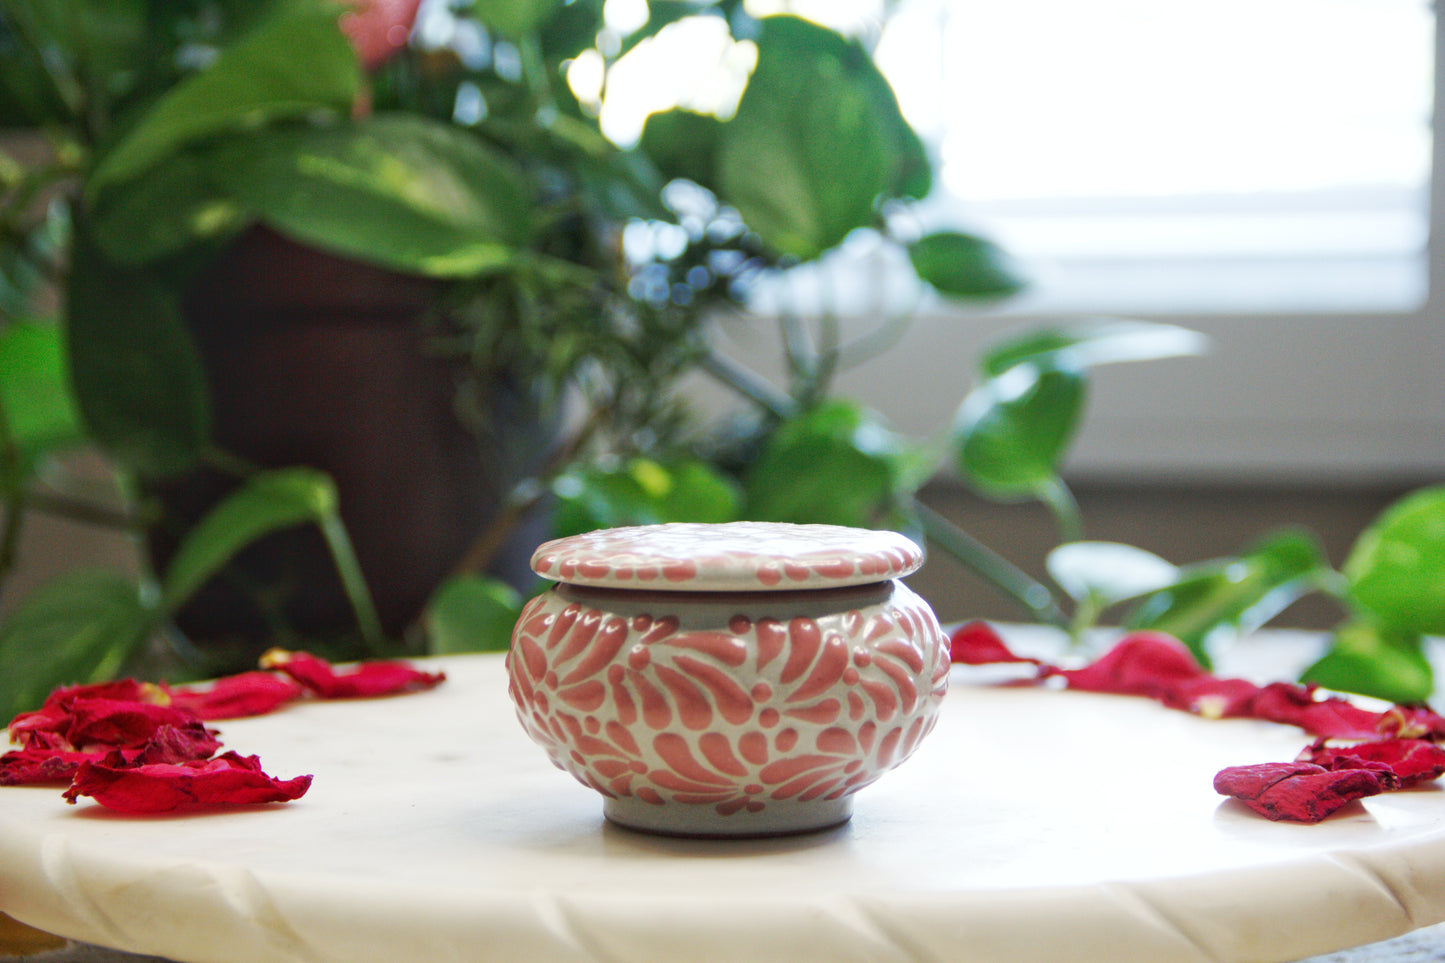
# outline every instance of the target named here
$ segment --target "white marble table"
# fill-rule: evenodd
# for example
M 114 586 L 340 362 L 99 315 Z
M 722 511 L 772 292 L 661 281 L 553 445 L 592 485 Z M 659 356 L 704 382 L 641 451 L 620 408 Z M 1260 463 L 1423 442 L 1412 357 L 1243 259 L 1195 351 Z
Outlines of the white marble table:
M 1201 720 L 1139 699 L 980 684 L 983 672 L 957 667 L 940 726 L 910 762 L 860 794 L 852 822 L 834 831 L 790 838 L 731 842 L 653 838 L 603 823 L 599 798 L 550 765 L 513 719 L 499 656 L 435 660 L 451 677 L 435 691 L 391 699 L 299 705 L 269 717 L 220 724 L 226 747 L 258 755 L 274 775 L 315 774 L 312 791 L 296 803 L 241 812 L 167 819 L 116 817 L 93 805 L 65 806 L 55 788 L 0 789 L 0 910 L 39 928 L 87 943 L 194 963 L 433 960 L 624 961 L 1014 961 L 1284 961 L 1381 940 L 1445 919 L 1445 792 L 1431 788 L 1370 798 L 1315 826 L 1270 823 L 1212 792 L 1211 777 L 1221 766 L 1291 758 L 1309 739 L 1295 730 L 1262 722 Z

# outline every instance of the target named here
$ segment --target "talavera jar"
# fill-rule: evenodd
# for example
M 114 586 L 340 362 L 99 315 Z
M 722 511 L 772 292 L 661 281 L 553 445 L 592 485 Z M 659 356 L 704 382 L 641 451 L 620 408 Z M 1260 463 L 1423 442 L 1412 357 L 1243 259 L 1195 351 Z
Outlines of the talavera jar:
M 902 535 L 833 526 L 735 523 L 661 525 L 605 530 L 545 543 L 531 557 L 534 571 L 559 583 L 527 605 L 515 627 L 509 657 L 509 690 L 524 728 L 558 766 L 604 796 L 604 814 L 615 823 L 659 833 L 717 836 L 789 833 L 825 828 L 850 818 L 854 794 L 908 757 L 935 724 L 950 668 L 945 638 L 929 606 L 898 580 L 922 564 L 922 550 Z

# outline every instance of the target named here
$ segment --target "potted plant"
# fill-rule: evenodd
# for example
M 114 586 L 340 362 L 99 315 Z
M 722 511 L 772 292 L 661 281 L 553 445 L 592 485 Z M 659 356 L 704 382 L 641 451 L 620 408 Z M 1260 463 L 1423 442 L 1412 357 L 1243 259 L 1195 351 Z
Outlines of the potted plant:
M 754 283 L 828 255 L 861 230 L 903 250 L 922 283 L 951 298 L 997 299 L 1022 285 L 1008 259 L 987 240 L 959 230 L 919 233 L 907 212 L 932 186 L 928 154 L 860 40 L 794 16 L 752 17 L 738 0 L 653 0 L 643 23 L 609 24 L 601 0 L 463 0 L 433 5 L 415 30 L 416 2 L 190 0 L 180 3 L 5 0 L 0 5 L 0 107 L 5 125 L 41 131 L 46 149 L 34 163 L 1 154 L 0 259 L 0 488 L 6 499 L 0 578 L 27 507 L 105 515 L 143 536 L 150 548 L 141 580 L 82 570 L 30 596 L 0 628 L 3 706 L 32 702 L 53 684 L 121 671 L 168 625 L 191 629 L 168 649 L 169 672 L 219 672 L 279 639 L 339 653 L 444 650 L 502 644 L 523 583 L 493 580 L 509 542 L 524 551 L 547 533 L 629 522 L 743 517 L 901 526 L 965 560 L 1037 618 L 1081 629 L 1125 594 L 1070 573 L 1092 568 L 1060 470 L 1094 364 L 1195 352 L 1199 339 L 1171 326 L 1118 322 L 1026 332 L 993 348 L 941 446 L 902 440 L 831 387 L 841 365 L 886 345 L 896 318 L 855 342 L 841 343 L 834 318 L 781 318 L 787 384 L 775 387 L 716 351 L 710 333 L 744 305 Z M 605 137 L 598 114 L 611 70 L 636 47 L 693 18 L 706 18 L 751 62 L 735 104 L 709 112 L 677 107 L 651 116 L 635 145 Z M 932 513 L 913 496 L 944 457 L 978 488 L 1001 499 L 1042 498 L 1058 515 L 1067 553 L 1051 590 Z M 40 483 L 50 455 L 76 443 L 96 443 L 115 464 L 126 496 L 118 511 L 100 512 Z M 744 397 L 751 415 L 721 432 L 698 433 L 677 386 L 701 372 Z M 1320 581 L 1318 563 L 1293 558 L 1251 584 L 1259 602 Z M 1155 616 L 1174 615 L 1156 570 L 1126 595 L 1152 599 Z M 1260 610 L 1235 596 L 1198 621 L 1206 629 Z M 219 595 L 232 623 L 206 621 L 197 604 Z M 1069 588 L 1080 593 L 1072 616 L 1059 605 Z
M 177 621 L 190 636 L 256 650 L 280 635 L 361 635 L 374 647 L 403 635 L 435 587 L 500 511 L 520 481 L 558 444 L 564 454 L 632 448 L 640 431 L 656 454 L 676 416 L 668 386 L 707 355 L 700 336 L 711 306 L 735 300 L 748 275 L 791 261 L 815 259 L 855 229 L 881 224 L 883 205 L 927 192 L 925 153 L 860 43 L 790 16 L 753 20 L 735 3 L 655 4 L 650 20 L 621 37 L 604 22 L 601 3 L 466 3 L 444 12 L 449 41 L 405 43 L 418 4 L 296 2 L 72 5 L 15 2 L 3 6 L 8 123 L 45 131 L 46 161 L 9 169 L 5 231 L 13 341 L 30 340 L 55 368 L 31 387 L 73 388 L 73 418 L 64 392 L 15 398 L 9 505 L 35 501 L 31 472 L 47 449 L 82 438 L 99 443 L 137 496 L 125 512 L 145 534 L 160 600 L 106 583 L 124 639 L 55 667 L 113 662 L 164 622 Z M 726 18 L 758 48 L 758 66 L 731 121 L 679 110 L 654 120 L 640 145 L 620 148 L 601 135 L 595 111 L 568 88 L 564 66 L 585 53 L 609 63 L 674 22 L 689 16 Z M 678 253 L 637 257 L 620 243 L 627 222 L 680 225 L 698 214 L 669 205 L 665 184 L 685 174 L 712 193 L 711 208 Z M 972 274 L 945 278 L 965 293 L 1002 294 L 1017 284 L 981 239 L 942 234 L 929 240 L 974 260 Z M 575 436 L 559 440 L 546 425 L 567 385 L 584 384 L 591 414 Z M 55 283 L 63 323 L 48 327 L 25 294 L 25 279 Z

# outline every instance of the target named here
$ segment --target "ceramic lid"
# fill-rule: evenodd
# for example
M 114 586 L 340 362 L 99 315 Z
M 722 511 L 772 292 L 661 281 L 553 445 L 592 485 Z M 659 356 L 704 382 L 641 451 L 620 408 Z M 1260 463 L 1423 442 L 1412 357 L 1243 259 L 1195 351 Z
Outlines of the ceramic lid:
M 543 577 L 571 584 L 602 587 L 682 591 L 760 591 L 831 588 L 885 581 L 910 574 L 923 563 L 924 553 L 914 542 L 899 533 L 836 526 L 754 522 L 718 524 L 678 523 L 600 530 L 544 543 L 531 558 L 532 569 Z

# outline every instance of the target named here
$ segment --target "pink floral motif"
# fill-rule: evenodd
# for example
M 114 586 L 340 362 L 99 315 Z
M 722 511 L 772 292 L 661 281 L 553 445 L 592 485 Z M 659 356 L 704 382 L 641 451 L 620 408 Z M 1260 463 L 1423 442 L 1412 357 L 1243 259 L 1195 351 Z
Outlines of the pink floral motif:
M 922 565 L 923 551 L 903 535 L 889 531 L 865 531 L 837 526 L 739 522 L 717 525 L 678 523 L 603 530 L 548 542 L 535 551 L 531 566 L 543 577 L 572 584 L 641 589 L 764 590 L 829 587 L 880 582 L 905 576 Z
M 894 583 L 886 600 L 818 618 L 733 615 L 723 629 L 681 630 L 678 618 L 665 614 L 620 615 L 550 591 L 529 603 L 518 622 L 509 656 L 510 692 L 522 724 L 558 766 L 608 798 L 632 797 L 659 805 L 670 802 L 712 806 L 721 815 L 761 811 L 774 801 L 834 800 L 857 791 L 906 759 L 934 725 L 949 677 L 948 645 L 930 608 L 901 583 Z

